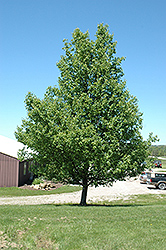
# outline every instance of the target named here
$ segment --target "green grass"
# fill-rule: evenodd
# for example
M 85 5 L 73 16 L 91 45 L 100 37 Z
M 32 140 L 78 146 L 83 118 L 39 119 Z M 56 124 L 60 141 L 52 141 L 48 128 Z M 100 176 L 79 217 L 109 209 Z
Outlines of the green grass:
M 1 216 L 0 223 L 0 248 L 8 246 L 8 249 L 38 250 L 39 249 L 70 250 L 110 250 L 147 249 L 145 250 L 156 249 L 161 250 L 166 249 L 166 229 L 165 225 L 166 217 L 166 195 L 138 195 L 127 201 L 118 201 L 104 204 L 89 205 L 85 207 L 81 207 L 77 205 L 58 205 L 14 206 L 0 206 L 0 212 Z
M 166 160 L 161 160 L 162 164 L 162 168 L 166 169 Z
M 166 205 L 166 194 L 161 194 L 157 195 L 153 194 L 144 194 L 146 195 L 140 194 L 142 195 L 133 195 L 128 198 L 129 199 L 121 200 L 123 199 L 115 200 L 110 202 L 106 201 L 102 202 L 98 202 L 97 206 L 98 205 L 103 205 L 108 206 L 106 205 L 117 206 L 123 206 L 127 205 L 133 206 L 137 205 L 137 206 L 160 205 Z M 93 203 L 92 204 L 93 206 Z
M 65 185 L 61 187 L 50 191 L 38 190 L 33 190 L 23 189 L 16 187 L 1 187 L 0 190 L 0 197 L 6 197 L 23 196 L 28 196 L 43 195 L 47 195 L 56 194 L 65 193 L 74 192 L 78 191 L 82 189 L 80 186 L 73 186 Z

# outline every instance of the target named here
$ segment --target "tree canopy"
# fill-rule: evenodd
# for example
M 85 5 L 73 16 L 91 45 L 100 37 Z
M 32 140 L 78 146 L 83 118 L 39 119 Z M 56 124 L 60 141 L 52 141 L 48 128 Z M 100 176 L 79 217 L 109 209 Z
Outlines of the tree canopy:
M 83 185 L 82 195 L 80 204 L 85 206 L 88 186 L 92 185 L 96 186 L 110 184 L 117 180 L 122 180 L 127 176 L 134 176 L 142 171 L 141 164 L 147 156 L 147 148 L 151 141 L 144 141 L 141 135 L 142 123 L 142 113 L 139 111 L 137 98 L 132 96 L 126 86 L 126 82 L 123 78 L 124 73 L 121 65 L 124 58 L 116 57 L 116 43 L 110 33 L 107 25 L 99 24 L 97 28 L 95 40 L 91 40 L 88 32 L 82 33 L 78 28 L 73 32 L 71 41 L 64 40 L 64 53 L 57 64 L 60 71 L 60 76 L 58 80 L 59 87 L 48 87 L 42 100 L 32 93 L 28 93 L 25 99 L 25 103 L 28 117 L 22 120 L 22 124 L 15 133 L 16 138 L 21 142 L 28 146 L 34 153 L 33 157 L 40 163 L 47 165 L 47 174 L 60 180 L 69 183 Z

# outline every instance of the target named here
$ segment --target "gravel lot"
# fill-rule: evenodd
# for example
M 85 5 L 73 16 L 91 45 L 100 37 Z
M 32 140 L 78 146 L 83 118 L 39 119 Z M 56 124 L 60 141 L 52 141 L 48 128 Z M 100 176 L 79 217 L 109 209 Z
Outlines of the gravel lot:
M 160 190 L 153 187 L 149 187 L 145 184 L 140 184 L 140 180 L 132 178 L 126 181 L 118 181 L 114 183 L 112 187 L 103 187 L 101 186 L 96 188 L 94 187 L 89 187 L 88 192 L 87 198 L 87 202 L 93 201 L 94 202 L 108 200 L 106 201 L 110 201 L 123 198 L 124 199 L 128 199 L 131 195 L 142 194 L 166 194 L 166 190 Z M 81 191 L 73 193 L 58 194 L 52 195 L 32 196 L 22 197 L 4 198 L 0 198 L 0 205 L 25 205 L 46 204 L 61 204 L 70 203 L 79 204 L 81 196 Z

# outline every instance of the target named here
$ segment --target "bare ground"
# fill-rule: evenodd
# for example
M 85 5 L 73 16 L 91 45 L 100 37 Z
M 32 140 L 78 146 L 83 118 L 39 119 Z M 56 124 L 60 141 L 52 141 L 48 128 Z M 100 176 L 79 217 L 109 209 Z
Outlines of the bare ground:
M 110 201 L 118 199 L 128 199 L 131 195 L 144 194 L 166 194 L 166 190 L 161 190 L 157 189 L 153 186 L 148 188 L 149 187 L 145 184 L 140 184 L 140 180 L 133 178 L 128 179 L 130 180 L 122 181 L 118 181 L 114 183 L 112 187 L 103 187 L 101 186 L 96 188 L 94 187 L 89 187 L 88 192 L 87 198 L 87 202 Z M 77 191 L 79 192 L 50 195 L 34 196 L 19 197 L 5 198 L 0 198 L 0 205 L 26 205 L 47 204 L 63 204 L 70 203 L 79 204 L 81 196 L 81 191 Z

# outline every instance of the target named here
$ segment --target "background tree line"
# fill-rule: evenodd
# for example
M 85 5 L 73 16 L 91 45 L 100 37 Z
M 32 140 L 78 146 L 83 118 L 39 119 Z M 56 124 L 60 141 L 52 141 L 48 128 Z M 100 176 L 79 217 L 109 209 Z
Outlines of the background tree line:
M 150 150 L 150 155 L 154 156 L 158 156 L 158 157 L 162 156 L 166 156 L 166 145 L 152 145 L 149 150 Z

